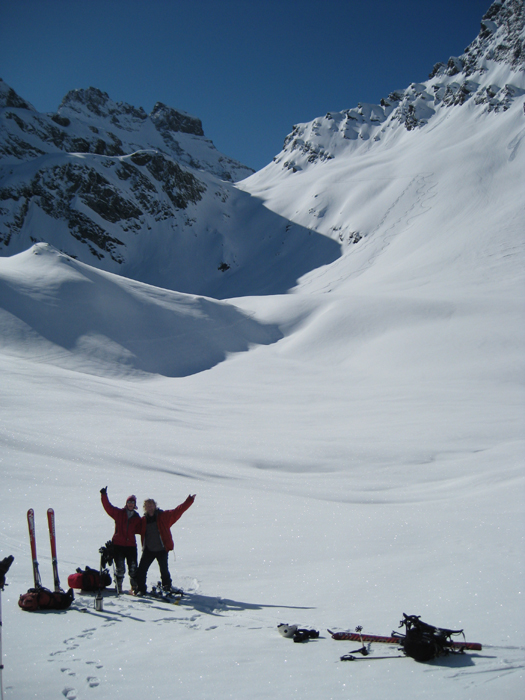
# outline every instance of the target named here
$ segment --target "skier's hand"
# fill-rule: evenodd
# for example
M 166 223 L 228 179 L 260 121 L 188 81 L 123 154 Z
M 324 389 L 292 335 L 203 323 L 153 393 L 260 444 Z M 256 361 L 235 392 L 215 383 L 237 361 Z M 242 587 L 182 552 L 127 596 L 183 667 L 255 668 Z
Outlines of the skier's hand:
M 107 495 L 107 488 L 109 487 L 105 486 L 107 487 L 103 487 L 100 491 L 101 494 L 106 495 Z

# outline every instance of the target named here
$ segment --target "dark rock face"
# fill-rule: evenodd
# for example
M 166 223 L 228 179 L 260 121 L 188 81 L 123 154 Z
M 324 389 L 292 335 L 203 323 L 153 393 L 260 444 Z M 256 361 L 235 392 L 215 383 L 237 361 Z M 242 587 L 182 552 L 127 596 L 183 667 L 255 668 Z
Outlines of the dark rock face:
M 201 120 L 166 106 L 158 101 L 155 105 L 151 114 L 151 119 L 159 131 L 164 132 L 179 132 L 197 135 L 198 136 L 204 136 Z
M 208 189 L 202 177 L 212 175 L 228 181 L 245 177 L 254 171 L 218 153 L 211 142 L 205 138 L 201 121 L 158 102 L 150 116 L 141 108 L 112 101 L 108 94 L 96 88 L 73 90 L 66 95 L 56 113 L 41 114 L 0 79 L 0 254 L 11 254 L 31 242 L 39 241 L 51 218 L 59 234 L 60 242 L 52 234 L 50 243 L 88 262 L 108 259 L 119 265 L 130 260 L 130 236 L 149 236 L 149 232 L 162 223 L 166 231 L 176 232 L 188 217 L 182 212 L 199 204 Z M 69 246 L 67 234 L 77 242 Z
M 65 222 L 76 240 L 93 243 L 100 251 L 90 246 L 91 253 L 101 260 L 106 252 L 117 264 L 124 261 L 125 243 L 114 233 L 116 224 L 122 231 L 139 231 L 147 227 L 146 214 L 155 221 L 166 220 L 178 210 L 185 209 L 189 203 L 197 204 L 206 188 L 194 176 L 161 154 L 139 153 L 122 162 L 112 159 L 100 159 L 94 164 L 85 159 L 70 160 L 63 164 L 40 167 L 28 182 L 23 182 L 15 186 L 5 186 L 0 189 L 0 199 L 4 212 L 8 207 L 12 215 L 4 220 L 5 232 L 0 234 L 0 244 L 8 246 L 13 236 L 21 232 L 32 207 L 37 207 L 51 218 Z M 118 182 L 128 182 L 129 188 L 123 189 Z
M 0 108 L 9 108 L 9 107 L 34 111 L 32 107 L 15 92 L 12 88 L 8 86 L 0 80 Z
M 147 113 L 141 108 L 136 108 L 126 103 L 115 103 L 109 98 L 108 94 L 94 87 L 86 89 L 79 89 L 71 91 L 65 96 L 59 108 L 59 112 L 67 108 L 77 113 L 88 112 L 98 117 L 109 117 L 115 124 L 119 124 L 119 117 L 126 115 L 140 122 L 147 119 Z

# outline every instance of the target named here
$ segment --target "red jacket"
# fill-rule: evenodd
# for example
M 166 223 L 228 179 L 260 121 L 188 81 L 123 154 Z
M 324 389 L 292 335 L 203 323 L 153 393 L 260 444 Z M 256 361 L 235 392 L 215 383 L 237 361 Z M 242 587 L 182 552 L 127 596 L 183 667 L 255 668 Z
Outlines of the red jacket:
M 117 545 L 126 546 L 136 546 L 136 534 L 140 534 L 142 522 L 139 515 L 136 511 L 129 518 L 127 512 L 128 508 L 117 508 L 111 504 L 106 493 L 102 493 L 101 496 L 102 505 L 109 516 L 115 520 L 115 532 L 112 538 L 112 542 Z
M 165 549 L 169 552 L 174 549 L 174 544 L 170 529 L 172 526 L 194 502 L 194 497 L 188 496 L 185 502 L 181 504 L 174 509 L 165 511 L 158 509 L 156 511 L 156 521 L 160 536 Z M 144 542 L 147 522 L 144 515 L 141 519 L 141 528 L 140 532 L 143 546 Z

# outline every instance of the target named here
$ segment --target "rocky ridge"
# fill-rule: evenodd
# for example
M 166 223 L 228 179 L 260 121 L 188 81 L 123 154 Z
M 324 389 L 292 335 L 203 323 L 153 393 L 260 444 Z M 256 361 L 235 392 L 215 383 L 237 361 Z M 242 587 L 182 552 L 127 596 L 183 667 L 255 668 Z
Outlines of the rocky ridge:
M 447 63 L 436 63 L 427 82 L 412 83 L 407 89 L 392 92 L 378 104 L 359 104 L 356 108 L 330 113 L 309 123 L 296 125 L 285 140 L 282 151 L 274 158 L 274 162 L 293 172 L 333 159 L 342 150 L 357 148 L 364 144 L 369 148 L 375 143 L 390 138 L 399 127 L 409 131 L 424 128 L 444 110 L 470 102 L 485 112 L 506 111 L 514 101 L 525 96 L 525 41 L 523 0 L 506 0 L 493 3 L 482 19 L 480 33 L 460 57 L 450 57 Z M 512 68 L 515 78 L 513 82 L 500 84 L 491 78 L 498 64 L 507 64 Z
M 149 116 L 143 109 L 112 100 L 107 94 L 95 88 L 70 91 L 54 114 L 42 114 L 0 80 L 0 256 L 13 256 L 42 241 L 75 259 L 104 270 L 177 291 L 221 297 L 288 289 L 304 271 L 338 256 L 339 246 L 266 210 L 261 202 L 233 186 L 235 181 L 253 174 L 252 170 L 218 152 L 211 141 L 205 137 L 200 119 L 158 102 Z M 282 263 L 269 277 L 262 260 Z
M 53 227 L 52 243 L 72 256 L 95 264 L 108 259 L 110 270 L 130 259 L 129 236 L 146 235 L 160 224 L 173 233 L 193 223 L 196 217 L 185 210 L 202 202 L 211 186 L 209 197 L 226 201 L 229 183 L 252 174 L 252 170 L 219 153 L 205 136 L 200 120 L 158 102 L 149 116 L 143 109 L 112 101 L 107 94 L 95 88 L 71 91 L 64 98 L 56 113 L 42 114 L 0 79 L 0 254 L 12 255 L 49 236 L 43 232 Z

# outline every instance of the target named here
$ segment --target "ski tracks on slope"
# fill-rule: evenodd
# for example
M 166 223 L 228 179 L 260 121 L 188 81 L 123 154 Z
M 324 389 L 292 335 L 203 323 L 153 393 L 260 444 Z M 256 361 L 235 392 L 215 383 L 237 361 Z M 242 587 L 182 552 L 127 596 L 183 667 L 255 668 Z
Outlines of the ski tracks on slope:
M 436 194 L 432 192 L 438 184 L 433 181 L 434 173 L 420 173 L 412 178 L 410 182 L 407 186 L 390 206 L 387 210 L 378 224 L 369 235 L 375 235 L 379 233 L 384 225 L 392 218 L 394 219 L 383 232 L 383 239 L 387 244 L 399 227 L 403 224 L 405 229 L 412 223 L 413 219 L 429 210 L 430 209 L 429 202 Z M 411 205 L 405 209 L 405 205 L 400 205 L 401 202 L 407 198 L 408 193 L 415 189 L 415 199 Z
M 348 252 L 331 264 L 327 266 L 323 272 L 317 271 L 304 286 L 312 284 L 318 286 L 319 291 L 329 291 L 340 282 L 359 276 L 367 271 L 397 236 L 410 228 L 414 220 L 431 209 L 431 201 L 436 195 L 437 183 L 433 172 L 422 172 L 412 177 L 406 186 L 384 212 L 378 223 L 369 232 L 363 232 L 363 237 L 354 245 L 350 243 L 348 247 Z M 348 265 L 354 257 L 354 253 L 358 256 L 356 268 L 349 271 Z M 332 272 L 339 266 L 342 272 L 339 278 L 335 277 Z M 326 284 L 326 274 L 332 279 Z
M 365 245 L 369 242 L 372 249 L 367 257 L 367 262 L 358 269 L 355 273 L 360 274 L 370 267 L 373 263 L 385 250 L 391 243 L 396 236 L 410 228 L 414 220 L 431 209 L 431 200 L 437 195 L 434 191 L 437 186 L 433 173 L 420 173 L 413 177 L 405 188 L 387 209 L 378 224 L 364 237 Z

